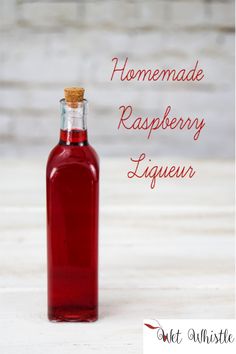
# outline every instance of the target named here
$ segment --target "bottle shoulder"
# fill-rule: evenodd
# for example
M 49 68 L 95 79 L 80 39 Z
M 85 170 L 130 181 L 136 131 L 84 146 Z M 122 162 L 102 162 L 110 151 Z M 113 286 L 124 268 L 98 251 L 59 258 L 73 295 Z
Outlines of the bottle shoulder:
M 47 165 L 47 175 L 51 173 L 52 169 L 58 169 L 65 168 L 68 166 L 78 166 L 91 169 L 96 171 L 96 174 L 99 174 L 99 158 L 96 152 L 93 147 L 89 145 L 81 146 L 71 146 L 61 145 L 57 144 L 51 151 L 48 158 Z

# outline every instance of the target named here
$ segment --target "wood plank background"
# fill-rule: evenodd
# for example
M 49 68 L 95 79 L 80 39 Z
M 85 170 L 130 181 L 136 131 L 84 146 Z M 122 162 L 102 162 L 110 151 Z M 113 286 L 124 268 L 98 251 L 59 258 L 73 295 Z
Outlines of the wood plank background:
M 234 0 L 228 0 L 49 0 L 1 0 L 0 23 L 0 146 L 2 154 L 17 156 L 13 145 L 17 143 L 20 154 L 35 156 L 48 151 L 48 146 L 54 143 L 59 126 L 59 100 L 63 95 L 63 88 L 67 86 L 84 86 L 86 90 L 86 97 L 89 101 L 89 136 L 102 156 L 125 156 L 128 149 L 139 151 L 145 147 L 147 153 L 161 156 L 172 155 L 201 158 L 232 158 L 234 154 Z M 163 131 L 157 134 L 158 143 L 154 143 L 154 138 L 149 141 L 123 129 L 118 132 L 117 127 L 120 115 L 118 107 L 129 104 L 133 106 L 135 115 L 154 117 L 162 116 L 167 105 L 172 104 L 173 117 L 205 117 L 206 125 L 197 144 L 192 141 L 192 134 Z M 122 64 L 127 56 L 129 60 L 128 68 L 153 69 L 182 68 L 191 69 L 199 59 L 199 67 L 204 70 L 205 78 L 200 82 L 121 82 L 116 79 L 110 81 L 113 66 L 112 61 L 113 56 L 118 56 Z

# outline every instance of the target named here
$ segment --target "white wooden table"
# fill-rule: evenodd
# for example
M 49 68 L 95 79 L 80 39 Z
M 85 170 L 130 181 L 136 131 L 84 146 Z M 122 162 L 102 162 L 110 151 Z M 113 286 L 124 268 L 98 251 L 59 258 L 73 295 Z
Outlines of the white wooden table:
M 1 160 L 0 215 L 0 350 L 1 354 L 38 354 L 110 353 L 129 354 L 142 352 L 142 322 L 144 318 L 234 318 L 234 297 L 233 293 L 234 275 L 233 216 L 233 163 L 221 161 L 211 162 L 190 161 L 198 171 L 193 180 L 161 180 L 155 190 L 150 190 L 148 181 L 130 180 L 125 175 L 131 166 L 128 159 L 103 159 L 101 165 L 100 252 L 100 319 L 95 323 L 50 323 L 46 316 L 46 243 L 45 220 L 45 161 L 22 160 Z

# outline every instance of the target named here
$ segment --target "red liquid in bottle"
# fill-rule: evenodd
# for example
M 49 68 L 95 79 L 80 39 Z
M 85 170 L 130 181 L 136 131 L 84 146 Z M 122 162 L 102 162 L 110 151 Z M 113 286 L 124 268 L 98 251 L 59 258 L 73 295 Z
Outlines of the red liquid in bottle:
M 98 316 L 98 197 L 99 168 L 97 154 L 87 141 L 87 131 L 76 129 L 71 131 L 61 130 L 60 142 L 50 153 L 47 166 L 47 224 L 48 264 L 48 316 L 50 320 L 61 321 L 95 321 Z

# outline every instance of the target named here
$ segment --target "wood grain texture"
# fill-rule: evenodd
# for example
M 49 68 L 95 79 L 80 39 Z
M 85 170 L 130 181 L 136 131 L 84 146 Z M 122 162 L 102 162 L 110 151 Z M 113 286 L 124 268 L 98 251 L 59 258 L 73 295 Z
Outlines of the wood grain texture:
M 128 159 L 102 159 L 101 164 L 100 233 L 100 320 L 92 324 L 53 324 L 48 322 L 46 315 L 46 243 L 45 220 L 45 161 L 19 160 L 1 160 L 0 211 L 0 343 L 1 353 L 50 353 L 103 353 L 142 353 L 142 319 L 149 318 L 234 318 L 234 291 L 233 180 L 233 163 L 229 161 L 191 161 L 198 173 L 193 180 L 159 180 L 156 190 L 151 190 L 148 181 L 130 180 L 125 176 L 130 166 Z M 189 161 L 181 162 L 187 165 Z

